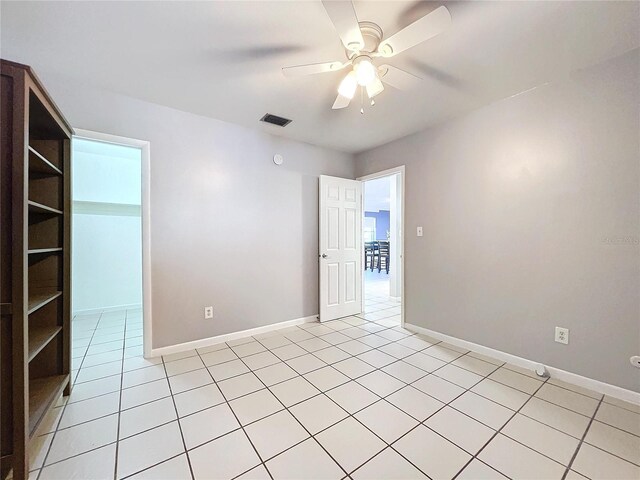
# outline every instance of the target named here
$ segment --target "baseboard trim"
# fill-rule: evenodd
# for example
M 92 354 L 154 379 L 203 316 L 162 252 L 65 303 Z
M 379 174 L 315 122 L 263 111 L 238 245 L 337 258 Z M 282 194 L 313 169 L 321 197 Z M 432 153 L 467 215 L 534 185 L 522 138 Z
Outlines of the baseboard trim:
M 202 348 L 229 341 L 235 340 L 243 337 L 256 335 L 292 326 L 313 322 L 318 320 L 318 314 L 277 323 L 235 332 L 197 340 L 158 348 L 152 348 L 149 358 L 177 353 L 184 351 L 198 348 Z
M 536 367 L 541 363 L 501 351 L 424 328 L 410 323 L 405 323 L 404 327 L 411 331 L 429 336 L 456 346 L 470 350 L 527 369 L 535 371 Z M 640 405 L 640 393 L 629 390 L 586 377 L 557 368 L 545 365 L 546 368 L 552 378 L 563 381 L 635 404 Z
M 130 309 L 142 308 L 142 303 L 136 303 L 138 304 L 133 304 L 119 305 L 106 307 L 89 309 L 79 310 L 74 310 L 72 315 L 81 315 L 98 313 L 107 312 Z

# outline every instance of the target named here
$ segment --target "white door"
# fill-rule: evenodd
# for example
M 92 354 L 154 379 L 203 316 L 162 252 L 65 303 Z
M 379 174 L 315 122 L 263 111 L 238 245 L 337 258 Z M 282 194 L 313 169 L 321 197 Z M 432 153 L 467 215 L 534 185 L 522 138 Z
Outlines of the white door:
M 362 224 L 360 216 L 362 198 L 360 181 L 328 176 L 320 176 L 319 191 L 319 215 L 320 221 L 319 232 L 320 310 L 320 322 L 361 313 L 362 304 L 361 300 L 362 262 L 361 228 Z

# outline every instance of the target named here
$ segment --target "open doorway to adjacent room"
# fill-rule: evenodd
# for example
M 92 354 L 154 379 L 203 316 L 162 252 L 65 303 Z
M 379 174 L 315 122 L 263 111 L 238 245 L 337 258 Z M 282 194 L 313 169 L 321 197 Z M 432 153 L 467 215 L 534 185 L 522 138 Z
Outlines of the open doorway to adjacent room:
M 91 132 L 79 131 L 72 144 L 73 179 L 72 192 L 72 312 L 72 346 L 73 382 L 78 383 L 102 380 L 102 376 L 119 374 L 123 359 L 141 358 L 150 347 L 150 317 L 148 297 L 143 280 L 145 266 L 148 260 L 145 250 L 148 217 L 145 213 L 148 176 L 148 143 L 140 141 Z
M 397 168 L 359 178 L 363 183 L 363 219 L 362 237 L 363 247 L 363 310 L 367 320 L 387 323 L 391 326 L 404 324 L 403 311 L 403 202 L 404 167 Z

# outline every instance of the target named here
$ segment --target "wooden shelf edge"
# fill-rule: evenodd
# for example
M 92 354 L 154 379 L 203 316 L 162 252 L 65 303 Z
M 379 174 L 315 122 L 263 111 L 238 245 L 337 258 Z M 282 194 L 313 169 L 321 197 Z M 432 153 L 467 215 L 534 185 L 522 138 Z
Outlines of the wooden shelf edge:
M 41 293 L 30 296 L 28 303 L 28 315 L 36 311 L 50 302 L 62 295 L 62 291 L 50 291 L 52 292 Z
M 31 362 L 36 356 L 43 349 L 48 345 L 50 341 L 56 337 L 58 333 L 63 330 L 61 326 L 52 326 L 48 327 L 36 327 L 29 329 L 29 342 L 28 361 Z
M 64 248 L 60 247 L 55 247 L 53 248 L 49 248 L 31 249 L 26 252 L 29 254 L 40 254 L 51 253 L 62 252 Z
M 69 375 L 65 374 L 33 379 L 29 379 L 29 420 L 28 422 L 30 439 L 34 435 L 41 422 L 54 403 L 62 393 L 69 381 Z
M 63 211 L 57 209 L 29 200 L 28 203 L 29 211 L 36 213 L 42 213 L 55 214 L 59 215 L 63 214 Z
M 29 146 L 28 148 L 29 152 L 35 156 L 47 169 L 43 171 L 42 169 L 38 170 L 34 168 L 33 170 L 39 173 L 49 173 L 53 175 L 62 175 L 62 171 L 48 160 L 33 147 Z M 29 165 L 31 171 L 31 161 Z

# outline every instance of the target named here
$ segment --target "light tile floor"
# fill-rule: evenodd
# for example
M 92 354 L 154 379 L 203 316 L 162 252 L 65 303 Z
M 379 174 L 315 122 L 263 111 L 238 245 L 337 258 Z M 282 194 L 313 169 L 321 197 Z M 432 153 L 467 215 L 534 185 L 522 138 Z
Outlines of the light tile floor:
M 368 282 L 364 314 L 322 324 L 310 323 L 200 349 L 154 359 L 143 359 L 141 312 L 132 310 L 75 317 L 73 333 L 74 390 L 70 398 L 55 408 L 32 449 L 31 479 L 232 479 L 290 478 L 415 479 L 419 478 L 496 479 L 508 478 L 557 479 L 640 479 L 640 407 L 551 379 L 543 381 L 530 372 L 405 330 L 400 325 L 400 305 L 387 297 L 381 282 Z

